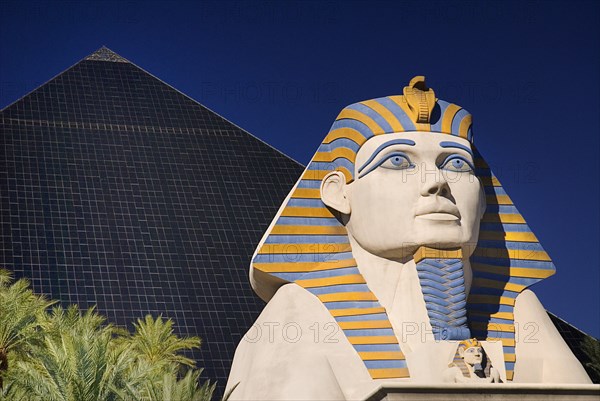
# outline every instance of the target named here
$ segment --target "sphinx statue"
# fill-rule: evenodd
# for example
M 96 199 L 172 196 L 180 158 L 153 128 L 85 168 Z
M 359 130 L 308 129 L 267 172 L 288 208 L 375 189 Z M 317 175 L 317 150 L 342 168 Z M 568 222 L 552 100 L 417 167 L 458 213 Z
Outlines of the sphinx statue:
M 455 383 L 465 383 L 474 382 L 485 383 L 500 382 L 500 378 L 498 372 L 487 360 L 484 367 L 484 357 L 486 354 L 477 339 L 468 339 L 460 342 L 458 346 L 457 351 L 453 360 L 449 365 L 444 375 L 446 382 Z
M 464 358 L 465 344 L 477 344 L 476 351 L 484 354 L 494 373 L 482 379 L 500 386 L 510 383 L 590 383 L 589 378 L 556 329 L 536 296 L 528 287 L 555 273 L 554 265 L 473 143 L 472 117 L 465 109 L 437 98 L 422 76 L 413 78 L 402 94 L 359 102 L 343 109 L 305 170 L 281 206 L 257 248 L 251 262 L 250 278 L 253 289 L 267 304 L 236 350 L 227 388 L 235 387 L 231 400 L 311 400 L 358 399 L 380 382 L 436 384 L 452 382 L 477 383 L 470 370 L 458 377 L 457 366 L 448 366 L 458 353 L 466 364 L 477 365 L 477 358 Z

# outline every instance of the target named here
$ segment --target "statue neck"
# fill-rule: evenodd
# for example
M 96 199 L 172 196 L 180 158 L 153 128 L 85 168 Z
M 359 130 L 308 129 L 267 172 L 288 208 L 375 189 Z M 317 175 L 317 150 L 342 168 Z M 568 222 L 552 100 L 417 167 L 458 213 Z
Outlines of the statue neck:
M 406 331 L 431 332 L 432 328 L 430 322 L 415 262 L 413 258 L 406 260 L 397 260 L 385 258 L 372 254 L 361 247 L 349 232 L 349 236 L 353 255 L 357 263 L 358 269 L 365 279 L 368 286 L 388 313 L 389 318 L 395 330 L 399 336 Z M 462 261 L 465 281 L 465 292 L 467 296 L 471 287 L 472 277 L 471 267 L 468 257 L 464 257 Z M 435 340 L 431 334 L 424 338 L 420 337 L 412 339 L 417 342 Z M 415 327 L 403 327 L 409 324 Z M 411 342 L 408 338 L 407 342 Z

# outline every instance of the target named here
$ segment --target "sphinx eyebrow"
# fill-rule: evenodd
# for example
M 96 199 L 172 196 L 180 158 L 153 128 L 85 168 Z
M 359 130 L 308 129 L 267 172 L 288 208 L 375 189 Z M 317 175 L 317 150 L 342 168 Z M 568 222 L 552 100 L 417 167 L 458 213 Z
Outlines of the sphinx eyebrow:
M 444 141 L 439 143 L 439 145 L 444 148 L 457 148 L 465 151 L 471 155 L 472 156 L 474 156 L 472 150 L 467 147 L 461 144 L 455 142 L 449 141 Z
M 384 143 L 377 148 L 366 162 L 358 169 L 358 174 L 369 164 L 373 161 L 382 150 L 390 146 L 399 144 L 404 145 L 414 146 L 415 142 L 411 140 L 405 139 L 395 139 Z

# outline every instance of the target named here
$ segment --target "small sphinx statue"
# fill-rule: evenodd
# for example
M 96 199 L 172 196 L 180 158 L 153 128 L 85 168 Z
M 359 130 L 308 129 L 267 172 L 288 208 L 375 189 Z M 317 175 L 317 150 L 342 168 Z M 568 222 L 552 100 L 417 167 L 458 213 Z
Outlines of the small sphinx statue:
M 453 360 L 444 374 L 444 378 L 446 382 L 457 383 L 467 383 L 471 382 L 488 383 L 497 383 L 501 381 L 497 370 L 491 365 L 487 366 L 488 370 L 483 365 L 485 354 L 484 350 L 476 339 L 471 339 L 462 341 L 458 344 L 457 352 Z
M 400 94 L 355 103 L 343 109 L 303 173 L 288 195 L 255 251 L 250 268 L 251 287 L 267 304 L 236 350 L 227 388 L 237 385 L 231 396 L 231 400 L 328 400 L 359 399 L 378 383 L 447 383 L 448 366 L 462 341 L 477 339 L 477 348 L 461 346 L 469 380 L 478 377 L 477 358 L 469 349 L 481 350 L 495 373 L 482 379 L 499 383 L 591 383 L 588 376 L 550 320 L 543 306 L 529 287 L 556 272 L 553 263 L 474 144 L 471 114 L 459 106 L 439 99 L 422 76 L 416 76 Z

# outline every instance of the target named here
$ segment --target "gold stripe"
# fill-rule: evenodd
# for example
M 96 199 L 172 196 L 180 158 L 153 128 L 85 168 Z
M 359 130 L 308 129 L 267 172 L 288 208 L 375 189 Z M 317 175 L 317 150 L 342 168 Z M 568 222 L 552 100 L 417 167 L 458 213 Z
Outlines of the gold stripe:
M 468 297 L 468 303 L 479 303 L 488 304 L 490 303 L 495 304 L 499 303 L 505 305 L 514 306 L 515 302 L 515 299 L 508 297 L 499 297 L 494 295 L 472 294 Z
M 338 322 L 339 326 L 344 330 L 359 329 L 371 329 L 388 328 L 392 327 L 388 320 L 372 320 L 367 321 L 348 321 Z
M 287 235 L 287 234 L 310 235 L 346 235 L 347 233 L 345 226 L 309 226 L 287 225 L 275 225 L 271 231 L 271 234 Z
M 397 338 L 394 336 L 347 336 L 349 342 L 354 345 L 377 344 L 398 344 Z
M 444 115 L 442 117 L 442 124 L 441 131 L 445 133 L 452 133 L 451 129 L 452 125 L 452 122 L 456 114 L 456 113 L 462 108 L 454 104 L 449 104 L 445 111 L 444 110 Z
M 501 185 L 499 181 L 496 177 L 479 177 L 479 178 L 484 186 L 491 187 L 489 186 L 497 187 L 501 187 Z
M 459 126 L 459 136 L 463 138 L 468 139 L 468 130 L 469 128 L 472 124 L 472 117 L 469 113 L 469 115 L 465 116 L 461 122 Z
M 462 259 L 462 249 L 446 250 L 436 249 L 424 246 L 422 246 L 414 253 L 414 258 L 415 264 L 422 260 L 426 258 L 443 259 Z
M 323 142 L 324 144 L 328 144 L 332 142 L 337 139 L 343 138 L 347 138 L 357 143 L 360 147 L 365 141 L 366 143 L 366 138 L 358 131 L 352 128 L 344 127 L 338 128 L 330 131 Z
M 487 248 L 477 247 L 475 250 L 474 255 L 482 257 L 491 257 L 495 258 L 528 260 L 541 261 L 551 261 L 549 255 L 544 251 L 537 251 L 525 249 L 515 250 L 506 249 L 502 248 Z
M 282 211 L 281 216 L 296 217 L 334 217 L 328 209 L 324 207 L 315 208 L 307 207 L 298 207 L 288 206 Z
M 377 301 L 377 299 L 373 293 L 369 292 L 338 292 L 340 293 L 322 294 L 316 296 L 323 302 L 351 301 Z
M 506 374 L 507 380 L 508 380 L 512 381 L 513 380 L 514 372 L 513 370 L 506 370 Z
M 516 356 L 515 354 L 511 354 L 505 353 L 504 356 L 505 362 L 515 362 L 516 360 Z
M 377 307 L 373 308 L 357 308 L 337 309 L 333 309 L 329 310 L 332 316 L 336 317 L 345 316 L 356 316 L 361 315 L 374 314 L 385 313 L 385 308 L 381 307 Z
M 508 282 L 504 282 L 493 280 L 481 278 L 476 278 L 473 282 L 473 286 L 476 287 L 503 289 L 510 291 L 516 292 L 520 292 L 524 290 L 528 286 Z
M 320 162 L 332 162 L 338 158 L 345 158 L 354 163 L 356 154 L 353 150 L 345 147 L 339 147 L 327 152 L 317 152 L 311 161 Z
M 507 205 L 513 205 L 512 201 L 508 195 L 497 195 L 493 194 L 491 195 L 487 195 L 486 198 L 488 204 Z
M 319 243 L 315 244 L 293 243 L 283 244 L 273 244 L 269 243 L 262 246 L 258 253 L 261 254 L 292 254 L 315 253 L 334 253 L 347 252 L 351 251 L 350 243 L 327 243 L 323 244 Z
M 475 311 L 469 313 L 473 314 L 472 315 L 489 317 L 492 318 L 496 318 L 510 320 L 514 320 L 514 314 L 510 312 L 498 312 L 490 314 L 485 312 Z
M 343 119 L 352 119 L 361 122 L 367 126 L 371 130 L 374 135 L 382 134 L 384 131 L 372 118 L 365 114 L 359 111 L 350 109 L 345 109 L 337 116 L 336 121 Z
M 524 224 L 525 222 L 524 218 L 519 214 L 507 214 L 489 213 L 485 213 L 482 219 L 483 222 L 503 223 L 506 224 Z
M 302 180 L 315 180 L 320 181 L 328 174 L 334 171 L 340 171 L 345 174 L 348 183 L 352 181 L 353 179 L 352 173 L 344 166 L 340 166 L 335 169 L 329 170 L 305 170 L 302 176 Z
M 520 242 L 539 242 L 537 238 L 533 233 L 529 232 L 513 232 L 491 231 L 480 231 L 479 238 L 481 240 L 500 240 Z
M 372 360 L 404 360 L 405 356 L 402 352 L 398 351 L 387 351 L 383 352 L 357 352 L 363 361 Z
M 401 132 L 405 131 L 402 125 L 395 115 L 391 111 L 381 104 L 375 100 L 369 100 L 361 102 L 364 105 L 372 109 L 378 113 L 391 127 L 394 132 Z
M 546 278 L 551 276 L 555 273 L 554 270 L 541 269 L 525 268 L 513 267 L 497 266 L 488 264 L 480 263 L 473 263 L 472 265 L 474 270 L 488 272 L 501 275 L 510 276 L 522 277 L 529 278 Z
M 386 368 L 382 369 L 369 369 L 369 373 L 373 379 L 384 379 L 401 378 L 405 378 L 409 377 L 409 372 L 408 368 Z
M 299 280 L 295 281 L 295 283 L 305 288 L 310 288 L 326 286 L 334 285 L 347 284 L 364 284 L 365 280 L 363 276 L 359 274 L 351 274 L 353 275 L 348 275 L 331 277 Z
M 487 340 L 485 341 L 492 342 L 496 342 L 500 341 L 501 342 L 503 346 L 514 347 L 516 344 L 516 340 L 513 338 L 499 338 L 489 337 L 485 339 Z
M 320 199 L 320 189 L 310 188 L 298 188 L 292 193 L 292 198 L 301 198 L 316 199 Z
M 514 324 L 509 324 L 490 322 L 471 322 L 471 327 L 477 329 L 481 329 L 491 331 L 495 331 L 508 332 L 512 333 L 515 332 L 515 328 Z
M 254 268 L 267 273 L 278 272 L 297 272 L 320 271 L 330 270 L 356 266 L 356 262 L 353 258 L 338 261 L 310 262 L 296 262 L 274 263 L 253 263 Z

